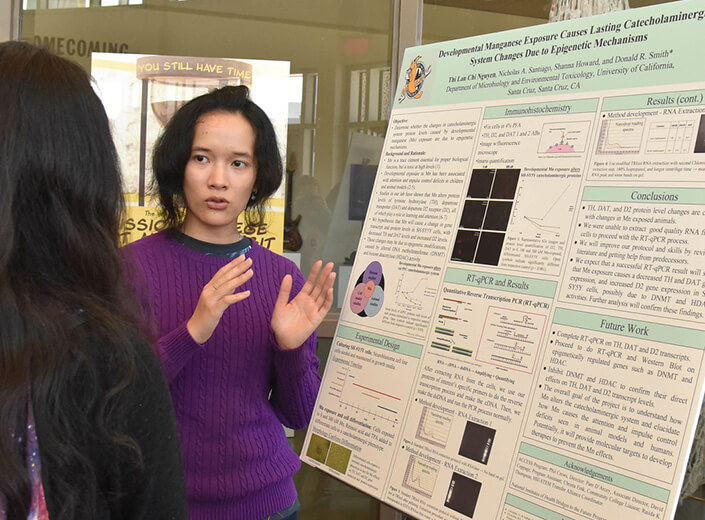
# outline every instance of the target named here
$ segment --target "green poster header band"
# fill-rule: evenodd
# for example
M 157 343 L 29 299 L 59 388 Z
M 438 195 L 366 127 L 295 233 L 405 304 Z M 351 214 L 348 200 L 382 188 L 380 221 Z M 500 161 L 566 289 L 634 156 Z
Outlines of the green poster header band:
M 553 323 L 560 325 L 580 328 L 596 332 L 603 332 L 628 337 L 701 350 L 705 350 L 705 331 L 683 328 L 643 321 L 619 318 L 610 316 L 557 308 L 554 315 Z
M 586 187 L 583 192 L 582 201 L 587 202 L 645 203 L 658 204 L 675 204 L 702 205 L 705 198 L 705 189 L 699 188 L 681 188 L 677 189 L 653 187 L 641 187 L 637 188 L 631 187 L 626 188 L 622 187 Z
M 667 107 L 690 106 L 701 105 L 705 99 L 705 90 L 688 90 L 686 91 L 676 91 L 660 93 L 654 93 L 646 95 L 635 95 L 608 97 L 603 100 L 602 112 L 644 109 L 655 109 Z
M 501 100 L 514 98 L 572 96 L 593 92 L 662 85 L 690 83 L 701 79 L 701 49 L 705 47 L 705 33 L 702 29 L 705 12 L 702 3 L 692 1 L 615 12 L 571 20 L 569 24 L 545 24 L 497 33 L 409 48 L 405 52 L 393 109 L 399 109 Z M 679 36 L 684 33 L 688 34 L 687 39 Z
M 377 334 L 341 325 L 338 328 L 337 337 L 346 339 L 360 343 L 370 347 L 374 347 L 419 359 L 423 349 L 422 345 L 417 344 L 382 335 Z
M 598 110 L 599 99 L 595 98 L 590 99 L 576 100 L 561 102 L 553 102 L 498 106 L 496 107 L 488 107 L 484 112 L 483 120 L 494 119 L 522 117 L 532 117 L 546 115 L 588 113 L 594 113 Z
M 500 274 L 475 271 L 469 271 L 453 268 L 449 268 L 446 273 L 445 278 L 445 282 L 481 288 L 488 288 L 508 292 L 540 297 L 553 298 L 556 292 L 557 286 L 557 282 L 522 277 L 510 276 Z
M 583 462 L 525 443 L 521 443 L 520 453 L 580 474 L 586 477 L 642 495 L 663 503 L 667 503 L 670 494 L 669 490 L 658 487 L 611 471 L 606 469 Z

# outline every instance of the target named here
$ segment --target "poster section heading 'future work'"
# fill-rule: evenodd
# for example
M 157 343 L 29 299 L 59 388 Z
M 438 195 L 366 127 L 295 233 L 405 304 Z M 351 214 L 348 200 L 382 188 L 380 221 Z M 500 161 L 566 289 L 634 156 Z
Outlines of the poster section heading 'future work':
M 372 197 L 339 324 L 302 454 L 302 460 L 419 519 L 604 520 L 669 519 L 674 515 L 702 400 L 705 338 L 703 271 L 705 267 L 705 71 L 700 54 L 705 45 L 705 1 L 680 2 L 407 49 Z
M 264 111 L 273 123 L 279 146 L 283 156 L 287 143 L 288 96 L 284 94 L 290 87 L 289 62 L 243 59 L 109 53 L 93 53 L 91 67 L 96 89 L 104 104 L 111 124 L 125 184 L 124 188 L 127 207 L 126 216 L 120 231 L 121 243 L 127 244 L 165 228 L 167 224 L 161 217 L 153 199 L 151 158 L 153 146 L 164 127 L 178 109 L 192 99 L 216 88 L 243 85 L 249 88 L 250 96 Z M 250 237 L 266 248 L 281 254 L 283 250 L 284 208 L 284 185 L 268 200 L 264 221 L 259 225 L 248 225 L 243 217 L 238 218 L 237 227 L 242 234 Z

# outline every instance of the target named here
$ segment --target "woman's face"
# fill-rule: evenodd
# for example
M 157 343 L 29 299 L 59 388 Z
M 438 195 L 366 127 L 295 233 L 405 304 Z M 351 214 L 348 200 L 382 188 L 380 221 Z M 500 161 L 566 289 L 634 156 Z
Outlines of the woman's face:
M 193 238 L 212 243 L 231 243 L 237 241 L 240 237 L 236 227 L 237 218 L 244 210 L 252 193 L 256 178 L 256 166 L 254 154 L 255 133 L 250 123 L 241 114 L 219 111 L 206 114 L 200 118 L 195 127 L 191 155 L 187 163 L 184 174 L 184 193 L 187 210 L 182 231 Z

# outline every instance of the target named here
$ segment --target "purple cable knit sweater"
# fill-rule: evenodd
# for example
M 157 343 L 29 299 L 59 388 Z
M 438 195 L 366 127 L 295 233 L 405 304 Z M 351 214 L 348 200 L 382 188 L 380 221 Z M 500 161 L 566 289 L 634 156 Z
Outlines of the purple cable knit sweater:
M 251 251 L 246 254 L 252 259 L 254 276 L 239 290 L 251 290 L 251 296 L 227 309 L 212 337 L 202 345 L 195 342 L 188 333 L 186 323 L 195 308 L 202 288 L 229 259 L 194 252 L 162 232 L 144 238 L 128 246 L 142 281 L 135 281 L 138 290 L 150 303 L 158 329 L 158 354 L 170 386 L 181 438 L 191 520 L 252 520 L 266 517 L 291 505 L 297 497 L 292 476 L 301 466 L 297 456 L 289 447 L 281 423 L 293 428 L 303 428 L 310 419 L 320 382 L 315 333 L 297 350 L 282 352 L 275 343 L 270 322 L 280 283 L 285 274 L 293 275 L 292 298 L 305 283 L 302 274 L 293 263 L 253 242 Z

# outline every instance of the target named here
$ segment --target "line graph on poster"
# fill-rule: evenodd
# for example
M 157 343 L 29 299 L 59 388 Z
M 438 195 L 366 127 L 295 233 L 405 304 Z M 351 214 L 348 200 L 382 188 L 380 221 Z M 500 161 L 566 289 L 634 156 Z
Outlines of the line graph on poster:
M 413 455 L 410 455 L 404 475 L 402 485 L 409 490 L 417 492 L 431 499 L 440 468 L 440 466 L 426 461 Z
M 642 118 L 638 119 L 629 119 L 617 120 L 607 119 L 603 120 L 599 133 L 596 153 L 604 155 L 613 155 L 636 154 L 640 153 L 642 138 L 646 121 Z
M 450 432 L 453 416 L 432 409 L 424 405 L 416 433 L 416 438 L 442 448 L 445 448 Z
M 510 231 L 514 236 L 523 235 L 540 240 L 547 239 L 555 240 L 566 237 L 575 208 L 575 202 L 579 186 L 579 178 L 574 182 L 568 180 L 556 181 L 558 180 L 535 181 L 521 185 L 517 191 L 516 201 L 513 208 L 509 226 Z M 536 201 L 546 201 L 539 210 Z
M 395 299 L 397 305 L 418 310 L 424 309 L 429 302 L 434 301 L 438 290 L 432 284 L 428 275 L 409 271 L 402 271 L 401 275 L 396 284 Z
M 388 390 L 382 387 L 381 381 L 367 382 L 360 371 L 354 371 L 348 367 L 340 367 L 335 371 L 334 378 L 329 387 L 328 394 L 338 400 L 341 407 L 351 409 L 354 414 L 366 422 L 381 420 L 394 425 L 398 424 L 401 407 L 401 398 L 394 395 L 393 389 Z

